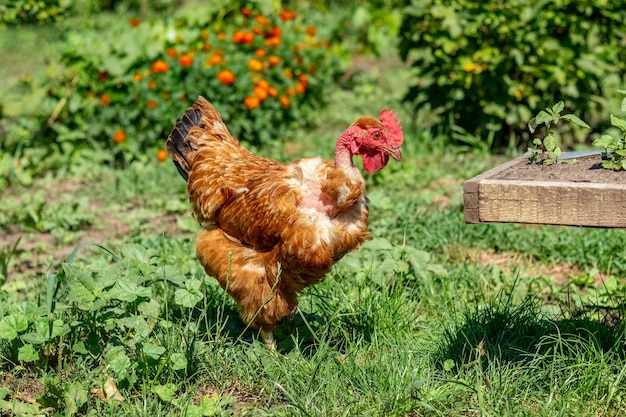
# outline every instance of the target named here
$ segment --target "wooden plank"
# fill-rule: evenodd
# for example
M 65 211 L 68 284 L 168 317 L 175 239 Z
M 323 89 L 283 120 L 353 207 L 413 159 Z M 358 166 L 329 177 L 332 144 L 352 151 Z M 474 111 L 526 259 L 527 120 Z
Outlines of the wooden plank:
M 464 214 L 466 223 L 518 223 L 564 225 L 589 227 L 626 228 L 626 184 L 607 184 L 575 182 L 557 182 L 495 179 L 491 177 L 498 175 L 523 159 L 527 159 L 529 155 L 524 155 L 464 182 Z
M 502 222 L 563 225 L 595 227 L 626 228 L 626 189 L 625 185 L 580 183 L 512 181 L 492 180 L 486 179 L 481 182 L 479 190 L 478 215 L 479 222 Z

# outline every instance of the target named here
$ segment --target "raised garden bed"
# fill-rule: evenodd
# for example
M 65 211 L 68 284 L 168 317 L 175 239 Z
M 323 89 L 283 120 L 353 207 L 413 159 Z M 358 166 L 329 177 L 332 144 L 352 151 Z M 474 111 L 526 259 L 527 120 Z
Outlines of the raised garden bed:
M 521 223 L 616 228 L 626 228 L 626 172 L 606 170 L 601 167 L 601 156 L 599 152 L 571 152 L 562 154 L 561 158 L 570 161 L 575 158 L 577 162 L 549 165 L 528 164 L 528 153 L 505 163 L 464 182 L 464 213 L 466 223 Z

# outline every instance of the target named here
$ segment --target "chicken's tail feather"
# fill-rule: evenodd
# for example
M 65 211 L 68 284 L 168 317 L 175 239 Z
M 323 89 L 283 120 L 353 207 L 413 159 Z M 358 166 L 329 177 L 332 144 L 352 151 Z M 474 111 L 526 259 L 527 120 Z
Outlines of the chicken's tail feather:
M 168 153 L 172 159 L 178 171 L 183 178 L 187 181 L 193 160 L 192 156 L 198 148 L 198 140 L 203 134 L 209 125 L 213 133 L 219 136 L 225 135 L 229 138 L 220 138 L 229 140 L 232 138 L 223 123 L 221 117 L 213 105 L 208 102 L 205 98 L 200 96 L 194 104 L 186 110 L 184 115 L 178 119 L 167 140 L 166 147 Z

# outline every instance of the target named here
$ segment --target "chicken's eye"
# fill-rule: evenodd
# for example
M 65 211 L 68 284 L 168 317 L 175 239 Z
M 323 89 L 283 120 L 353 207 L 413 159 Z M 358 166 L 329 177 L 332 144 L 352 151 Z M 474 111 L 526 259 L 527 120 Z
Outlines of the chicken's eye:
M 375 131 L 377 132 L 374 132 L 372 136 L 373 136 L 373 139 L 378 140 L 380 140 L 382 137 L 382 133 L 379 131 Z

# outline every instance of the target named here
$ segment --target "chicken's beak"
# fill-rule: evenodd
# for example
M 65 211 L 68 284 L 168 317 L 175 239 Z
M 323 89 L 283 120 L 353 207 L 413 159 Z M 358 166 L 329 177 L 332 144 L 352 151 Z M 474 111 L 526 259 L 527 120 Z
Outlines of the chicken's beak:
M 385 153 L 389 155 L 395 159 L 397 161 L 401 161 L 402 156 L 400 150 L 392 145 L 391 146 L 390 148 L 386 148 L 384 149 Z

